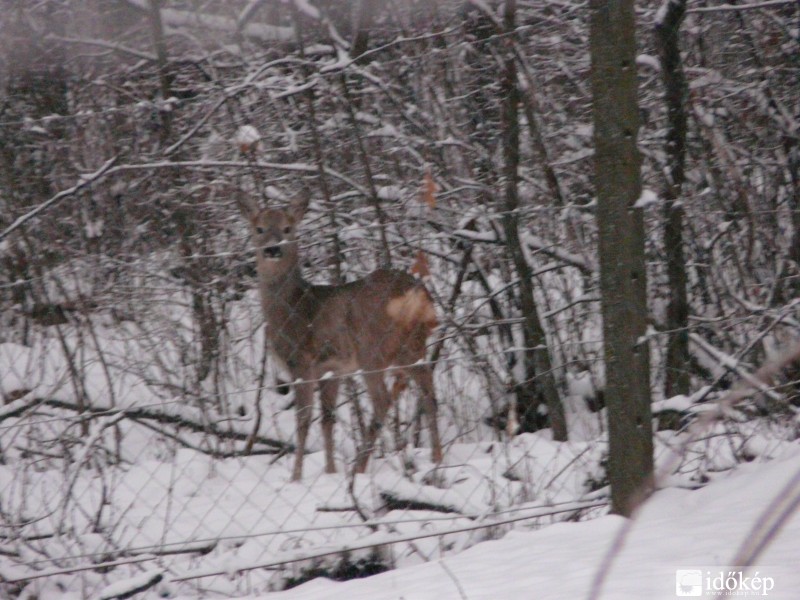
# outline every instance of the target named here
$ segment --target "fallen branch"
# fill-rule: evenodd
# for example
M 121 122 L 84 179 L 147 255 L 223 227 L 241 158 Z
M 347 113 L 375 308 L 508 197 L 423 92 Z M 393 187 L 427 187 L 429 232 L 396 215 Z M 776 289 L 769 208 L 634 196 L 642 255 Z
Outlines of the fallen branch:
M 436 504 L 429 502 L 401 496 L 389 491 L 382 491 L 379 496 L 383 501 L 387 510 L 421 510 L 439 512 L 450 514 L 450 513 L 461 514 L 458 510 L 452 506 L 440 504 Z
M 211 434 L 221 439 L 230 439 L 238 441 L 246 441 L 251 436 L 252 432 L 224 429 L 215 423 L 203 423 L 193 420 L 186 415 L 178 412 L 167 412 L 149 407 L 135 407 L 123 408 L 92 405 L 83 407 L 75 403 L 55 398 L 47 398 L 34 397 L 19 399 L 0 409 L 0 422 L 10 418 L 17 417 L 34 408 L 44 406 L 81 413 L 89 417 L 106 416 L 121 414 L 134 421 L 154 421 L 160 423 L 170 424 L 197 433 Z M 272 454 L 294 452 L 294 446 L 290 443 L 272 439 L 258 434 L 254 440 L 257 444 L 262 444 L 273 449 Z
M 97 596 L 99 600 L 124 600 L 149 589 L 162 581 L 164 574 L 162 570 L 158 569 L 153 569 L 124 580 L 117 581 L 105 587 Z

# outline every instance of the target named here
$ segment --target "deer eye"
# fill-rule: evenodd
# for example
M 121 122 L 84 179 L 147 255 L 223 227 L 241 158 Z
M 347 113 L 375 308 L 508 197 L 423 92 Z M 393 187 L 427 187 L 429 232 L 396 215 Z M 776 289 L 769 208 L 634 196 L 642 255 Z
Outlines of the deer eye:
M 258 226 L 257 228 L 256 226 L 256 232 L 259 234 L 263 234 L 265 231 L 263 227 Z
M 285 234 L 289 234 L 291 231 L 291 226 L 285 226 L 283 229 L 283 233 Z

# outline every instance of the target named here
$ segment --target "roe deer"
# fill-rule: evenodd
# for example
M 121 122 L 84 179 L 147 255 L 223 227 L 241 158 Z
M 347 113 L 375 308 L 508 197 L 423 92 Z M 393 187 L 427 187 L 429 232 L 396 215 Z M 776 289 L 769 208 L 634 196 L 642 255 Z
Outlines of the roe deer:
M 312 417 L 314 393 L 319 387 L 326 473 L 335 473 L 333 432 L 340 375 L 361 372 L 373 406 L 373 416 L 362 447 L 357 452 L 355 471 L 363 473 L 393 400 L 384 380 L 384 368 L 398 367 L 398 377 L 408 377 L 416 383 L 422 395 L 422 408 L 428 419 L 433 462 L 441 462 L 442 452 L 437 423 L 437 406 L 431 368 L 425 361 L 426 339 L 437 325 L 432 299 L 423 285 L 409 274 L 397 270 L 379 269 L 362 279 L 341 285 L 315 285 L 304 280 L 299 264 L 296 228 L 309 205 L 308 195 L 301 194 L 285 209 L 260 209 L 253 204 L 240 204 L 249 221 L 256 253 L 257 269 L 262 306 L 267 325 L 267 336 L 273 354 L 283 365 L 294 381 L 297 434 L 296 453 L 292 481 L 301 480 L 306 441 Z

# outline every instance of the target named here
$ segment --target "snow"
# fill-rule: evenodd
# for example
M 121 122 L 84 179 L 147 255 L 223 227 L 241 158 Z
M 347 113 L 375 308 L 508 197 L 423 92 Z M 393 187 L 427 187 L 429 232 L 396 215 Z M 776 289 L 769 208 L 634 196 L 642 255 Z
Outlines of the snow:
M 655 413 L 666 410 L 671 410 L 681 412 L 683 412 L 691 409 L 693 405 L 691 398 L 684 395 L 678 395 L 671 398 L 657 401 L 652 404 L 652 411 Z
M 233 32 L 237 30 L 237 21 L 228 17 L 192 11 L 186 11 L 168 8 L 162 8 L 160 12 L 163 24 L 172 28 L 195 27 L 202 27 L 218 31 Z M 288 41 L 295 37 L 294 27 L 284 27 L 251 22 L 246 24 L 242 30 L 245 35 L 263 41 Z M 148 0 L 126 0 L 143 11 L 148 11 L 150 8 Z M 297 0 L 299 5 L 303 0 Z
M 663 0 L 662 4 L 659 7 L 655 15 L 654 21 L 657 27 L 663 26 L 667 15 L 672 6 L 669 5 L 677 6 L 681 3 L 677 0 Z
M 495 242 L 499 241 L 496 232 L 492 231 L 485 231 L 481 232 L 465 229 L 458 229 L 453 232 L 454 236 L 477 242 Z
M 238 146 L 249 146 L 257 142 L 261 139 L 261 135 L 255 127 L 251 125 L 244 125 L 239 127 L 239 128 L 234 136 L 234 143 Z
M 295 5 L 298 9 L 301 12 L 312 19 L 319 20 L 321 17 L 319 10 L 315 7 L 307 0 L 293 0 Z
M 329 73 L 341 70 L 345 68 L 352 63 L 352 59 L 346 50 L 342 47 L 338 45 L 336 47 L 337 58 L 320 69 L 320 73 Z
M 634 204 L 633 207 L 636 208 L 645 208 L 653 205 L 658 203 L 659 201 L 658 195 L 650 189 L 644 188 L 642 191 L 640 196 Z
M 318 424 L 311 429 L 304 481 L 290 482 L 292 455 L 211 456 L 199 450 L 236 451 L 241 445 L 196 431 L 162 428 L 181 437 L 183 447 L 151 431 L 162 422 L 132 415 L 144 409 L 165 418 L 206 424 L 242 436 L 252 431 L 252 419 L 221 413 L 215 406 L 173 396 L 174 377 L 185 363 L 178 343 L 158 334 L 164 326 L 175 332 L 175 341 L 189 333 L 182 295 L 165 291 L 160 312 L 151 314 L 152 324 L 113 324 L 96 315 L 97 345 L 82 343 L 85 391 L 95 409 L 108 411 L 91 419 L 81 433 L 79 415 L 39 404 L 49 399 L 75 403 L 75 393 L 69 384 L 69 364 L 56 337 L 44 338 L 28 345 L 0 343 L 0 396 L 16 397 L 0 409 L 0 431 L 6 463 L 0 466 L 0 499 L 5 513 L 22 524 L 14 531 L 42 542 L 2 542 L 17 555 L 0 554 L 0 572 L 7 581 L 27 581 L 27 593 L 43 599 L 95 597 L 138 588 L 150 573 L 163 572 L 163 580 L 136 596 L 145 600 L 168 597 L 190 600 L 203 597 L 299 598 L 528 598 L 583 598 L 625 521 L 608 515 L 604 463 L 607 445 L 603 413 L 589 413 L 585 401 L 601 384 L 602 375 L 582 365 L 569 375 L 565 406 L 571 441 L 554 443 L 548 431 L 508 437 L 484 428 L 485 385 L 459 356 L 450 353 L 436 372 L 446 453 L 442 466 L 431 464 L 427 447 L 396 449 L 388 433 L 365 475 L 342 473 L 355 457 L 357 436 L 345 398 L 337 412 L 336 461 L 341 473 L 326 474 Z M 800 449 L 788 431 L 781 435 L 773 421 L 717 422 L 705 438 L 683 449 L 686 433 L 656 432 L 656 465 L 673 464 L 661 490 L 643 510 L 612 570 L 602 598 L 673 597 L 676 568 L 709 567 L 729 563 L 749 530 L 800 463 Z M 255 291 L 230 309 L 231 354 L 248 367 L 223 384 L 231 407 L 254 405 L 264 335 Z M 346 551 L 355 561 L 370 556 L 377 549 L 394 571 L 348 584 L 317 580 L 278 594 L 287 577 L 315 565 L 331 569 Z M 281 396 L 269 382 L 260 395 L 265 417 L 259 434 L 290 444 L 295 428 L 291 397 Z M 783 582 L 798 583 L 780 570 L 800 559 L 789 540 L 799 532 L 795 518 L 758 562 L 759 573 L 775 577 L 777 598 Z M 653 406 L 692 414 L 715 404 L 698 402 L 705 389 L 687 397 L 674 397 Z M 48 455 L 58 439 L 72 439 L 69 463 Z M 116 430 L 122 440 L 120 464 L 107 460 Z M 72 349 L 82 342 L 78 330 L 63 326 L 64 343 Z M 525 243 L 539 253 L 548 241 L 524 233 Z M 486 339 L 475 338 L 475 353 L 484 354 Z M 486 284 L 496 290 L 503 280 L 492 274 Z M 162 370 L 146 360 L 157 349 Z M 503 347 L 509 352 L 522 345 L 519 338 Z M 350 235 L 360 236 L 364 225 L 353 224 Z M 488 360 L 504 361 L 505 354 L 487 355 Z M 598 335 L 587 326 L 586 340 Z M 463 282 L 484 293 L 475 281 Z
M 393 201 L 398 201 L 402 200 L 403 196 L 403 191 L 402 187 L 394 185 L 387 185 L 378 187 L 377 192 L 378 198 L 382 200 Z
M 660 62 L 658 58 L 648 54 L 639 54 L 636 58 L 636 64 L 640 66 L 646 66 L 652 69 L 657 72 L 661 71 L 661 66 Z
M 463 440 L 447 428 L 445 464 L 437 468 L 428 461 L 425 447 L 373 458 L 368 474 L 356 476 L 351 489 L 347 474 L 326 475 L 318 433 L 310 441 L 304 482 L 289 483 L 292 457 L 254 456 L 224 459 L 203 455 L 190 447 L 169 450 L 120 410 L 92 420 L 65 469 L 38 467 L 22 474 L 14 465 L 21 460 L 18 447 L 9 448 L 8 464 L 0 466 L 0 489 L 5 511 L 32 519 L 28 534 L 46 537 L 48 562 L 24 547 L 20 560 L 0 555 L 0 573 L 11 582 L 39 576 L 30 585 L 42 600 L 81 596 L 81 589 L 92 590 L 92 597 L 108 597 L 144 586 L 154 574 L 163 572 L 163 579 L 136 597 L 150 600 L 165 595 L 186 600 L 205 597 L 203 589 L 220 597 L 286 600 L 321 598 L 527 598 L 534 589 L 539 598 L 584 598 L 625 520 L 606 514 L 607 493 L 602 464 L 606 445 L 600 415 L 587 412 L 582 398 L 594 391 L 588 371 L 570 377 L 567 410 L 571 442 L 553 442 L 547 431 L 520 435 L 505 441 Z M 689 451 L 662 488 L 643 509 L 613 566 L 601 598 L 672 598 L 677 568 L 710 568 L 730 562 L 763 510 L 800 466 L 800 447 L 789 439 L 778 439 L 755 420 L 737 424 L 740 438 L 718 428 Z M 3 407 L 8 415 L 34 397 L 70 397 L 63 381 L 67 368 L 53 341 L 32 348 L 11 344 L 0 345 L 3 393 L 33 387 L 33 392 Z M 293 561 L 331 565 L 346 551 L 356 559 L 368 556 L 377 546 L 399 568 L 383 574 L 342 584 L 319 579 L 281 593 L 265 593 L 281 584 L 276 566 Z M 191 420 L 220 419 L 213 411 L 159 399 L 131 374 L 116 370 L 117 356 L 126 367 L 137 362 L 141 347 L 116 343 L 110 332 L 100 328 L 117 384 L 114 391 L 119 409 L 153 404 L 163 414 Z M 760 574 L 776 578 L 775 596 L 800 582 L 788 568 L 800 559 L 800 548 L 792 541 L 800 532 L 796 517 L 788 522 L 757 565 Z M 278 408 L 286 399 L 264 390 L 270 432 L 279 439 L 295 429 L 292 411 Z M 99 474 L 93 469 L 107 434 L 116 426 L 122 433 L 124 466 L 105 465 Z M 674 431 L 656 434 L 657 465 L 676 460 L 683 437 Z M 103 399 L 109 389 L 99 364 L 87 369 L 87 392 Z M 104 574 L 89 570 L 78 579 L 62 564 L 81 566 L 80 557 L 92 557 L 110 568 Z M 339 465 L 353 458 L 355 445 L 340 425 L 336 448 Z M 690 409 L 695 396 L 675 397 L 653 408 Z M 57 437 L 61 421 L 41 416 L 35 427 Z M 105 506 L 99 521 L 108 526 L 101 535 L 93 531 L 98 506 Z M 252 331 L 252 321 L 236 315 L 231 326 Z M 460 386 L 462 396 L 482 392 L 479 383 Z M 712 482 L 701 490 L 676 489 L 697 486 L 699 472 Z M 250 424 L 231 421 L 226 426 L 247 433 Z M 264 340 L 245 336 L 243 343 L 258 349 Z M 4 435 L 15 431 L 12 417 L 2 422 Z M 161 347 L 163 361 L 171 361 L 169 348 Z M 154 558 L 156 550 L 175 553 Z M 58 532 L 65 523 L 73 535 Z M 741 453 L 753 462 L 741 465 Z M 368 521 L 357 517 L 355 504 Z
M 626 522 L 622 517 L 606 516 L 591 521 L 555 524 L 536 531 L 511 531 L 503 539 L 481 543 L 455 556 L 414 567 L 396 570 L 363 579 L 340 583 L 318 579 L 288 591 L 250 597 L 262 600 L 372 600 L 391 599 L 438 600 L 445 598 L 493 599 L 538 597 L 550 600 L 587 598 L 598 569 Z M 599 599 L 675 598 L 677 569 L 700 569 L 713 575 L 722 568 L 727 574 L 737 549 L 753 535 L 751 530 L 768 504 L 800 470 L 800 456 L 796 451 L 794 457 L 743 471 L 698 491 L 667 489 L 657 492 L 633 521 L 622 548 L 615 557 Z M 800 563 L 800 518 L 796 513 L 782 528 L 750 573 L 774 579 L 775 588 L 768 597 L 785 599 L 796 598 L 800 575 L 795 566 Z

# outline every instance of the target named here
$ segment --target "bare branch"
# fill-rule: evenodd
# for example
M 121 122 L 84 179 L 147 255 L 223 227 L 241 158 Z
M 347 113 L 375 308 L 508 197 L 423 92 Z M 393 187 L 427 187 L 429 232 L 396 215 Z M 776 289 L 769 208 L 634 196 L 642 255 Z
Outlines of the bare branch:
M 701 13 L 722 12 L 741 11 L 748 10 L 769 8 L 777 6 L 792 5 L 797 5 L 796 0 L 767 0 L 767 1 L 750 4 L 734 5 L 730 4 L 726 4 L 710 7 L 702 7 L 690 8 L 685 12 L 692 13 Z
M 84 413 L 93 416 L 104 416 L 121 414 L 135 421 L 153 421 L 177 426 L 198 433 L 208 433 L 223 439 L 246 441 L 251 436 L 250 432 L 225 429 L 213 422 L 205 423 L 189 418 L 183 410 L 172 412 L 146 407 L 115 408 L 93 405 L 82 407 L 72 402 L 54 398 L 45 398 L 34 397 L 27 399 L 20 399 L 5 406 L 0 414 L 0 422 L 6 419 L 19 416 L 33 408 L 44 405 L 55 408 Z M 255 436 L 255 442 L 274 448 L 276 453 L 291 451 L 295 448 L 292 444 L 260 436 Z
M 27 213 L 16 219 L 13 223 L 0 233 L 0 241 L 27 222 L 68 197 L 72 196 L 78 192 L 106 176 L 116 162 L 118 157 L 114 156 L 103 164 L 98 170 L 93 173 L 80 176 L 79 182 L 74 186 L 66 190 L 63 190 L 48 200 Z

